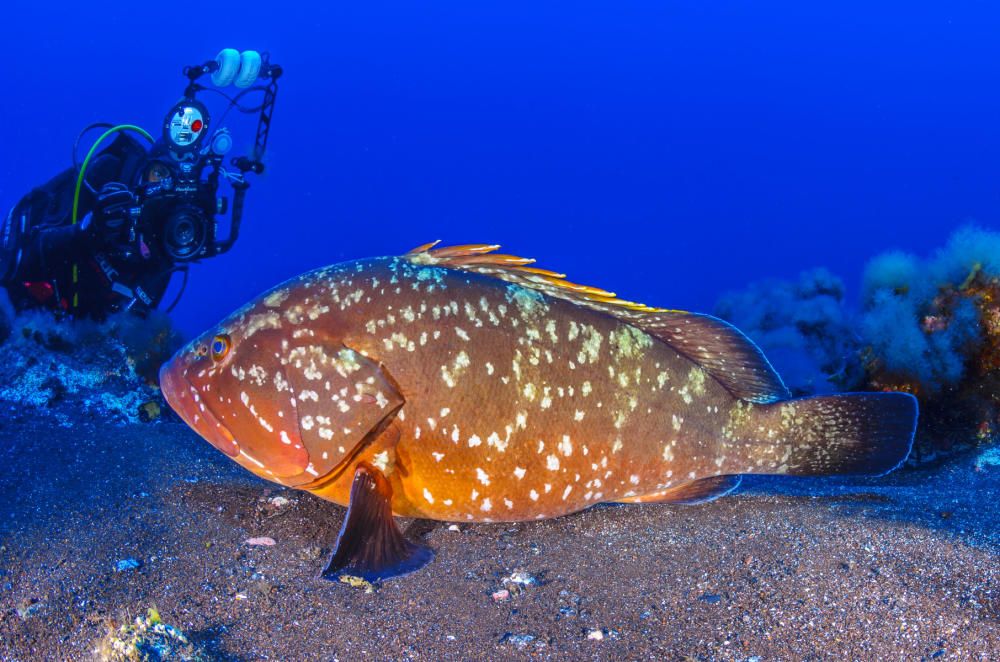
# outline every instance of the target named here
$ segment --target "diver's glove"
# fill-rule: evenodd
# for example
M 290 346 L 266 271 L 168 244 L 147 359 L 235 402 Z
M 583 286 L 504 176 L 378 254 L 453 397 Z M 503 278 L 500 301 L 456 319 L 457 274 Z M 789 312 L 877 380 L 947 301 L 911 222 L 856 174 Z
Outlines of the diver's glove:
M 97 195 L 95 206 L 88 228 L 90 235 L 97 241 L 101 243 L 114 243 L 126 241 L 130 223 L 130 210 L 136 203 L 136 198 L 130 189 L 122 183 L 112 182 L 103 186 Z

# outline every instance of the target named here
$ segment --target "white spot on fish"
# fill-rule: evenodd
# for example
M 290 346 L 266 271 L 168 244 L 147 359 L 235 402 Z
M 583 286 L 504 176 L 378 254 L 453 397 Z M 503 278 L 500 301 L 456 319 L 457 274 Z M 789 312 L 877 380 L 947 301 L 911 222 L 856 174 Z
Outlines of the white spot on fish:
M 499 436 L 496 432 L 492 432 L 489 436 L 487 440 L 488 445 L 496 448 L 500 453 L 505 452 L 507 447 L 507 443 L 505 440 L 501 440 Z
M 480 468 L 477 467 L 476 469 L 477 479 L 485 486 L 489 486 L 490 482 L 488 474 Z

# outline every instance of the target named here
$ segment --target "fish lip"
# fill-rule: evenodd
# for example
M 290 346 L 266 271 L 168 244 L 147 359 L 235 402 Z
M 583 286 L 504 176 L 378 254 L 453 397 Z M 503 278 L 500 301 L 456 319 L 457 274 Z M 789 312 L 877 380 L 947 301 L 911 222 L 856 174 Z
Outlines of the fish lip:
M 240 452 L 239 444 L 214 413 L 208 403 L 202 403 L 203 407 L 198 407 L 192 397 L 192 391 L 197 393 L 197 389 L 186 377 L 183 364 L 175 361 L 169 361 L 162 366 L 159 373 L 159 381 L 161 393 L 166 401 L 184 422 L 213 446 L 231 458 L 238 456 Z

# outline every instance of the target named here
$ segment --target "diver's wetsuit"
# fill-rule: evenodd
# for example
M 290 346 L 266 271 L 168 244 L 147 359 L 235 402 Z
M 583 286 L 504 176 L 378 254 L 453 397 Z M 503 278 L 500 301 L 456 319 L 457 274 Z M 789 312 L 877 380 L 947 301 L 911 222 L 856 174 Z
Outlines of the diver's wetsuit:
M 136 140 L 125 134 L 118 134 L 114 141 L 94 158 L 87 169 L 87 186 L 81 186 L 77 211 L 78 224 L 72 223 L 73 196 L 78 172 L 75 168 L 67 169 L 24 196 L 3 220 L 0 229 L 0 284 L 5 286 L 16 309 L 44 307 L 83 316 L 102 317 L 132 298 L 131 292 L 138 284 L 151 300 L 150 308 L 159 302 L 169 282 L 169 275 L 155 257 L 127 259 L 102 250 L 112 241 L 125 238 L 108 236 L 107 228 L 91 226 L 85 218 L 99 206 L 97 191 L 112 182 L 135 184 L 147 159 L 147 152 Z

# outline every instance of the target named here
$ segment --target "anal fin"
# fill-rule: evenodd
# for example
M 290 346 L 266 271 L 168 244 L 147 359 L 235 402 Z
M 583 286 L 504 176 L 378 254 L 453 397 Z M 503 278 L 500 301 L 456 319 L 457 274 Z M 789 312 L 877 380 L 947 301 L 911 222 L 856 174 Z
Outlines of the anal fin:
M 433 551 L 427 546 L 406 539 L 394 521 L 391 506 L 392 489 L 388 480 L 378 469 L 366 462 L 361 462 L 356 469 L 350 495 L 349 507 L 330 561 L 321 574 L 323 578 L 333 580 L 345 575 L 357 576 L 369 581 L 378 581 L 407 574 L 421 568 L 433 558 Z
M 692 505 L 711 501 L 730 493 L 738 487 L 741 481 L 741 475 L 721 475 L 687 482 L 675 487 L 641 496 L 619 499 L 618 502 L 629 503 L 669 503 L 687 505 Z

